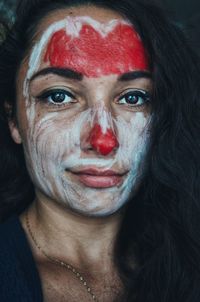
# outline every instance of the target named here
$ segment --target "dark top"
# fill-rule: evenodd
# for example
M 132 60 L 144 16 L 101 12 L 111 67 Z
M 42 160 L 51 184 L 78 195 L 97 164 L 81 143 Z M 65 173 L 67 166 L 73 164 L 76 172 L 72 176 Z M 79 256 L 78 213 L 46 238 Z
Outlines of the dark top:
M 25 233 L 17 216 L 14 216 L 6 222 L 0 225 L 0 302 L 43 302 L 41 284 L 38 272 Z

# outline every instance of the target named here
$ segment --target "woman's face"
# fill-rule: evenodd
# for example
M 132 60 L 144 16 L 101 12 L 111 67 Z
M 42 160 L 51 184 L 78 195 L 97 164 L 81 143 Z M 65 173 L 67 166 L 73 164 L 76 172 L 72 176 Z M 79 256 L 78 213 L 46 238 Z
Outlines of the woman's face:
M 11 134 L 16 143 L 22 143 L 24 150 L 27 167 L 36 190 L 36 196 L 65 206 L 70 210 L 90 216 L 108 216 L 120 209 L 126 202 L 131 190 L 136 190 L 144 171 L 144 163 L 145 155 L 148 149 L 150 121 L 150 106 L 149 102 L 152 86 L 148 64 L 148 59 L 141 40 L 130 23 L 115 12 L 105 9 L 89 6 L 81 6 L 57 11 L 45 18 L 41 23 L 34 41 L 34 45 L 19 71 L 17 82 L 17 124 L 10 123 Z

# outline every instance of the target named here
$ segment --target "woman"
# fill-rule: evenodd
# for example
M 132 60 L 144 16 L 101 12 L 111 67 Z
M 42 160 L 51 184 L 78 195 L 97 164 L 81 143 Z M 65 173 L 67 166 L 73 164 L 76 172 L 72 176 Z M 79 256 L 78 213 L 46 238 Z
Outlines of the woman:
M 199 236 L 200 232 L 199 187 L 200 146 L 199 129 L 200 108 L 199 103 L 199 64 L 180 31 L 166 19 L 161 10 L 149 2 L 124 0 L 110 1 L 86 0 L 32 1 L 20 1 L 16 22 L 1 47 L 0 66 L 1 112 L 1 215 L 3 221 L 0 231 L 1 245 L 0 260 L 1 280 L 0 284 L 1 301 L 146 301 L 182 301 L 193 302 L 200 300 L 200 253 Z

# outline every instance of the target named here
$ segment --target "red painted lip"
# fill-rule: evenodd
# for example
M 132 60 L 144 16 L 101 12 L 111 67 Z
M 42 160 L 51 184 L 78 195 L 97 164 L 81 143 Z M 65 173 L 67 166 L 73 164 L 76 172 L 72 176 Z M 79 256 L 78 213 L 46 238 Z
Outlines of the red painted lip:
M 78 177 L 79 181 L 86 186 L 93 188 L 108 188 L 121 185 L 123 181 L 123 177 L 126 173 L 121 174 L 116 172 L 116 171 L 111 170 L 107 170 L 103 171 L 96 169 L 84 169 L 82 170 L 71 173 L 75 174 Z

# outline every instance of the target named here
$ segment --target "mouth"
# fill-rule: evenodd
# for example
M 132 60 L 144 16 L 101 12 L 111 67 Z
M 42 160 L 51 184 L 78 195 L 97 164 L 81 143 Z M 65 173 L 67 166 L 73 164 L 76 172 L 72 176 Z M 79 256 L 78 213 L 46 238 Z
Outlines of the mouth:
M 91 188 L 110 188 L 115 186 L 119 186 L 123 183 L 124 179 L 124 176 L 128 173 L 119 173 L 113 170 L 102 170 L 104 171 L 97 169 L 81 169 L 83 170 L 75 171 L 70 171 L 77 179 L 78 177 L 78 181 L 84 185 Z

